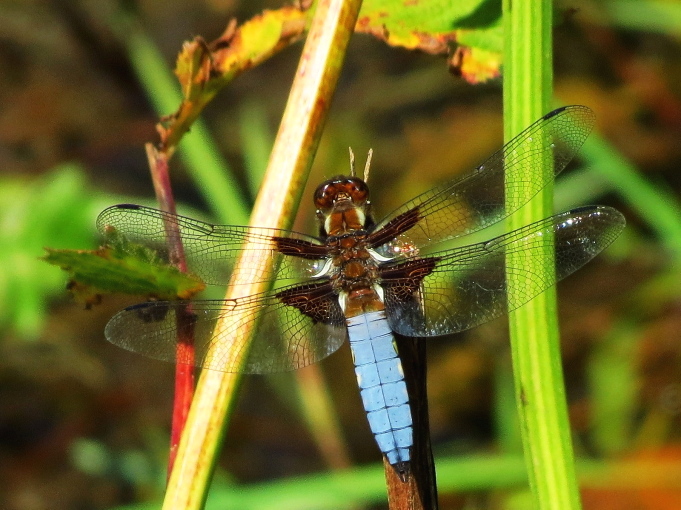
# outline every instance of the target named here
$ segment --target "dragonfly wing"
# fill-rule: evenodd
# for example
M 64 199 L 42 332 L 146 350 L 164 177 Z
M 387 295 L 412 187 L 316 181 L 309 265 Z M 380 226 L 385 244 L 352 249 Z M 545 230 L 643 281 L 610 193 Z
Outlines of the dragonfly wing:
M 343 315 L 336 296 L 328 283 L 315 283 L 307 285 L 291 286 L 279 290 L 232 300 L 174 301 L 147 302 L 129 307 L 121 311 L 110 320 L 105 329 L 106 338 L 114 344 L 149 357 L 176 363 L 184 363 L 219 371 L 247 373 L 272 373 L 293 370 L 316 362 L 335 352 L 346 339 L 347 331 Z M 194 337 L 195 359 L 178 359 L 177 342 L 180 335 L 178 319 L 183 316 L 188 329 L 183 334 Z M 256 327 L 248 348 L 243 339 L 242 328 L 250 324 Z M 229 314 L 231 321 L 222 321 Z
M 424 246 L 475 232 L 501 220 L 522 206 L 525 202 L 514 204 L 512 208 L 506 204 L 506 190 L 510 187 L 525 190 L 528 199 L 536 194 L 571 161 L 589 135 L 594 123 L 594 113 L 586 106 L 567 106 L 553 111 L 532 124 L 469 174 L 452 180 L 423 193 L 400 207 L 377 224 L 375 231 L 392 226 L 391 221 L 402 215 L 418 218 L 407 233 L 408 239 L 418 246 Z M 535 165 L 537 155 L 544 155 L 553 159 L 553 166 L 546 167 L 542 176 L 536 176 Z
M 273 259 L 276 274 L 268 276 L 284 282 L 309 278 L 318 271 L 326 254 L 325 248 L 316 238 L 292 231 L 264 228 L 252 228 L 241 226 L 216 225 L 142 206 L 129 204 L 120 204 L 105 209 L 97 218 L 97 228 L 104 236 L 111 227 L 122 234 L 129 240 L 152 248 L 163 262 L 169 262 L 166 228 L 173 229 L 181 234 L 184 254 L 190 271 L 209 284 L 224 284 L 228 282 L 236 261 L 242 255 L 245 244 L 249 243 L 248 256 L 243 257 L 243 283 L 262 281 L 263 275 L 255 258 L 264 252 Z M 281 256 L 285 254 L 294 256 Z
M 391 328 L 402 335 L 420 337 L 441 335 L 459 332 L 491 320 L 517 308 L 581 267 L 597 255 L 619 235 L 625 224 L 623 216 L 615 209 L 599 206 L 589 206 L 553 216 L 485 242 L 435 253 L 431 256 L 383 266 L 382 270 L 386 307 Z M 542 248 L 555 246 L 555 261 L 544 259 Z M 506 254 L 515 254 L 507 267 Z M 508 293 L 509 281 L 514 285 L 514 292 Z

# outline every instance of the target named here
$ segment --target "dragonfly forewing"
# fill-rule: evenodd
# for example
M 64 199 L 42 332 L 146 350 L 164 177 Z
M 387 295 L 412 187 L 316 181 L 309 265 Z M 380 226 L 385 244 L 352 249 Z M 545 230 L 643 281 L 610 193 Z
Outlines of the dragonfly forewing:
M 383 227 L 392 219 L 413 210 L 418 211 L 419 221 L 408 233 L 408 238 L 416 245 L 421 247 L 476 232 L 497 222 L 511 214 L 544 188 L 575 156 L 593 128 L 595 116 L 588 107 L 576 105 L 557 109 L 541 118 L 515 137 L 497 152 L 471 172 L 434 188 L 407 202 L 378 223 L 377 230 Z M 526 200 L 510 205 L 507 194 L 510 187 L 512 195 L 517 195 L 512 189 L 522 189 Z M 537 175 L 536 168 L 537 157 L 543 157 L 553 160 L 553 165 L 546 165 L 542 175 Z
M 207 284 L 222 285 L 229 283 L 236 285 L 262 281 L 263 275 L 257 258 L 264 251 L 271 260 L 276 272 L 272 277 L 284 284 L 304 280 L 316 274 L 323 265 L 324 247 L 317 238 L 291 231 L 240 226 L 216 225 L 142 206 L 129 204 L 121 204 L 105 209 L 97 219 L 98 230 L 105 236 L 108 229 L 113 228 L 131 241 L 154 249 L 162 261 L 170 263 L 166 231 L 170 228 L 176 229 L 180 235 L 189 270 Z M 230 281 L 234 265 L 242 253 L 246 241 L 251 248 L 242 259 L 243 265 L 239 281 Z M 281 246 L 286 240 L 289 250 L 291 245 L 311 253 L 306 257 L 283 256 Z

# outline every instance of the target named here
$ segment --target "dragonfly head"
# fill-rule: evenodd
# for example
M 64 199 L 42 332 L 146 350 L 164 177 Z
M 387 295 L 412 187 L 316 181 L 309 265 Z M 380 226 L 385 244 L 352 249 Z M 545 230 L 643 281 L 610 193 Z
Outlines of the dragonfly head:
M 314 202 L 318 218 L 323 226 L 322 234 L 331 235 L 337 235 L 350 231 L 366 228 L 369 215 L 369 190 L 367 184 L 361 179 L 357 177 L 338 176 L 321 183 L 314 193 Z

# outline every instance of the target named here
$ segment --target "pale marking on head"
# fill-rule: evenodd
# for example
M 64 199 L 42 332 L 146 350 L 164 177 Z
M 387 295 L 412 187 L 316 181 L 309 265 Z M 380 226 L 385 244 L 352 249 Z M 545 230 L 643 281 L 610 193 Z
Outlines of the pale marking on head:
M 366 216 L 364 210 L 359 208 L 356 208 L 356 210 L 359 222 L 363 227 L 366 225 Z

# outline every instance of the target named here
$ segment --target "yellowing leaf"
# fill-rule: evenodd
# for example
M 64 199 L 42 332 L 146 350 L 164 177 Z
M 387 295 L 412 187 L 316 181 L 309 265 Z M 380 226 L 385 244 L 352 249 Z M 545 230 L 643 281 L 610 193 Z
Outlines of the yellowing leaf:
M 391 45 L 420 50 L 432 54 L 449 54 L 456 48 L 450 59 L 450 65 L 463 77 L 468 81 L 474 83 L 482 82 L 498 76 L 501 63 L 502 35 L 500 2 L 495 0 L 462 0 L 454 2 L 449 0 L 364 0 L 356 30 L 374 35 Z
M 175 146 L 205 106 L 221 88 L 242 72 L 257 65 L 304 36 L 310 19 L 309 11 L 294 7 L 285 7 L 277 10 L 265 11 L 238 26 L 233 19 L 220 37 L 209 43 L 199 37 L 185 43 L 178 57 L 175 71 L 183 91 L 184 99 L 177 112 L 167 120 L 166 124 L 157 126 L 164 146 Z

